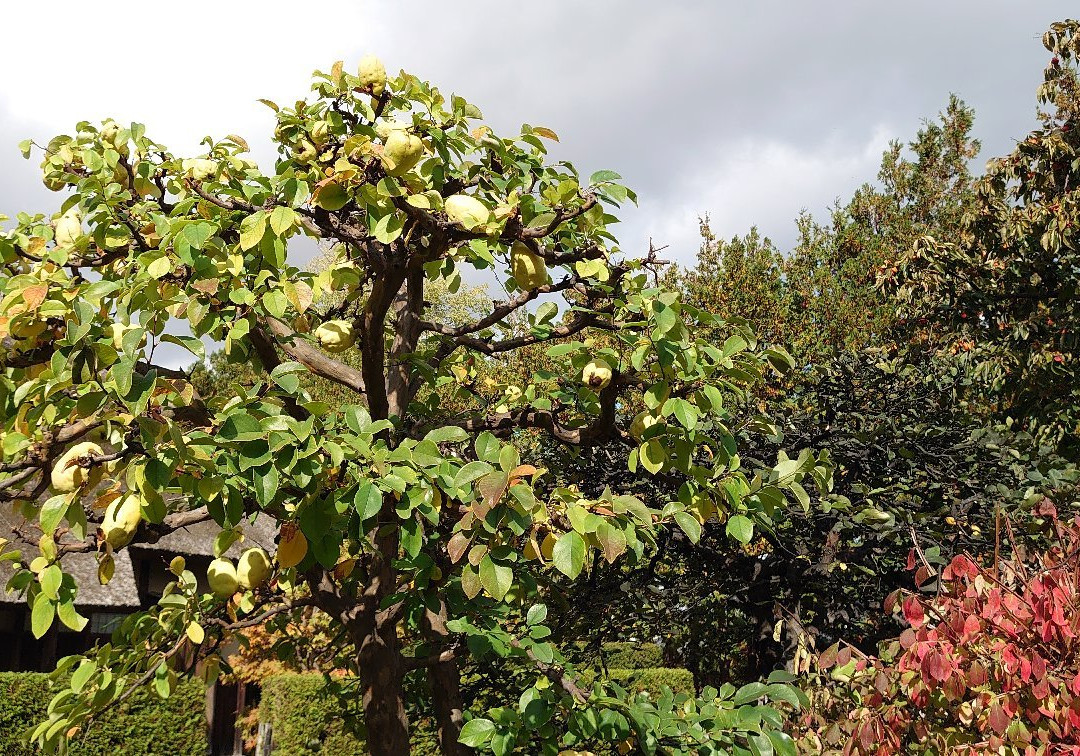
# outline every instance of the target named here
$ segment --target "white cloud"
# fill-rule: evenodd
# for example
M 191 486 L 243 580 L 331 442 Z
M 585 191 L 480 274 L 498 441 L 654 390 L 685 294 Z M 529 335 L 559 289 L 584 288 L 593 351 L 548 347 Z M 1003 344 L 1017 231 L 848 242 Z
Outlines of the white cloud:
M 352 59 L 379 35 L 378 22 L 367 3 L 354 0 L 322 0 L 317 7 L 277 0 L 257 3 L 186 0 L 182 3 L 115 0 L 105 5 L 74 0 L 44 3 L 6 2 L 2 14 L 6 37 L 0 49 L 0 69 L 6 73 L 0 86 L 0 106 L 15 118 L 39 124 L 49 132 L 68 130 L 79 120 L 112 117 L 146 123 L 149 135 L 178 151 L 195 149 L 202 136 L 235 133 L 256 136 L 269 133 L 271 114 L 256 98 L 279 98 L 289 102 L 308 91 L 310 72 L 341 58 Z

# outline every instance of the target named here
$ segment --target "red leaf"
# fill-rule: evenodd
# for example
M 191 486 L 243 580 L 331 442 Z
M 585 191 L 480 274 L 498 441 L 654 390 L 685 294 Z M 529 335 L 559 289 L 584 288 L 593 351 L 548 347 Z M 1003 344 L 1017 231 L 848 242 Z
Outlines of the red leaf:
M 978 574 L 979 571 L 977 566 L 970 558 L 965 555 L 958 555 L 953 558 L 948 568 L 956 578 L 973 577 Z
M 925 613 L 922 605 L 917 596 L 908 596 L 903 603 L 903 612 L 906 620 L 911 626 L 916 628 L 922 625 L 925 620 Z
M 988 721 L 990 725 L 996 733 L 1001 734 L 1005 733 L 1011 720 L 999 704 L 995 703 L 992 707 L 989 714 Z
M 950 675 L 952 670 L 951 665 L 943 654 L 935 652 L 930 655 L 928 661 L 928 665 L 930 676 L 939 681 L 945 681 Z
M 910 571 L 915 569 L 916 561 L 914 547 L 909 552 L 907 560 L 907 569 Z

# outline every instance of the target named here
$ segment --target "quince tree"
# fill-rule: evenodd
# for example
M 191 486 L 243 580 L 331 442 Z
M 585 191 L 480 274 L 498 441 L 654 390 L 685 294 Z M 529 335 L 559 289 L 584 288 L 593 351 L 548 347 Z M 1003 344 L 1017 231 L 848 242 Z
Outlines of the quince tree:
M 426 675 L 443 752 L 548 753 L 596 746 L 648 753 L 794 752 L 779 713 L 802 695 L 785 680 L 651 699 L 599 678 L 587 686 L 553 641 L 544 597 L 600 560 L 642 565 L 660 528 L 680 527 L 692 541 L 700 535 L 702 503 L 743 544 L 781 515 L 789 500 L 808 506 L 806 485 L 829 486 L 829 462 L 808 452 L 758 471 L 741 468 L 730 406 L 769 369 L 790 364 L 784 351 L 760 349 L 745 324 L 726 324 L 658 286 L 658 254 L 624 255 L 610 231 L 616 207 L 635 196 L 608 170 L 583 179 L 571 164 L 546 158 L 552 130 L 526 125 L 513 137 L 496 136 L 475 106 L 405 72 L 387 79 L 381 63 L 366 58 L 357 77 L 338 64 L 315 75 L 312 97 L 274 110 L 279 156 L 272 172 L 261 172 L 239 136 L 204 140 L 205 154 L 180 158 L 149 138 L 142 125 L 78 123 L 75 132 L 23 150 L 41 154 L 44 182 L 65 197 L 54 216 L 20 214 L 0 237 L 0 335 L 2 339 L 0 496 L 38 528 L 40 556 L 26 561 L 9 543 L 3 555 L 15 568 L 8 588 L 24 593 L 39 637 L 56 621 L 78 630 L 87 623 L 75 608 L 80 587 L 63 565 L 68 553 L 95 553 L 106 582 L 117 550 L 205 520 L 221 527 L 213 548 L 220 557 L 258 515 L 271 518 L 280 529 L 275 557 L 257 554 L 240 567 L 218 558 L 207 581 L 174 558 L 173 581 L 157 605 L 126 620 L 108 644 L 58 663 L 59 691 L 31 738 L 49 751 L 61 748 L 102 711 L 146 683 L 167 696 L 181 673 L 213 676 L 228 662 L 221 652 L 238 632 L 317 607 L 331 624 L 327 634 L 352 651 L 340 689 L 361 701 L 369 746 L 375 755 L 409 753 L 409 724 L 403 689 L 407 674 Z M 671 495 L 661 508 L 649 508 L 629 489 L 588 499 L 518 452 L 529 433 L 571 446 L 625 444 L 630 466 L 662 481 Z M 458 663 L 466 657 L 514 657 L 535 670 L 532 683 L 495 709 L 470 712 L 460 693 Z M 161 344 L 179 345 L 201 360 L 207 341 L 222 345 L 228 361 L 260 371 L 257 383 L 202 398 L 186 372 L 159 364 Z M 494 271 L 505 291 L 484 316 L 459 325 L 431 318 L 424 287 L 437 283 L 453 292 L 472 271 Z M 542 348 L 548 358 L 526 384 L 495 407 L 471 391 L 478 368 L 518 350 Z M 329 263 L 314 273 L 290 263 L 289 242 L 302 235 L 331 247 Z M 311 397 L 309 375 L 330 382 L 354 399 L 332 407 Z M 730 331 L 717 343 L 694 336 Z

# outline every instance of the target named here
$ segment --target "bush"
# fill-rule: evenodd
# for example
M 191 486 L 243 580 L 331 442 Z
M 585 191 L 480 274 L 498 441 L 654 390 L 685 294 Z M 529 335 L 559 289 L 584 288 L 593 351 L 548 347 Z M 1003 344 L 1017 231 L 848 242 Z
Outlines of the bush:
M 602 644 L 598 656 L 596 646 L 577 641 L 568 652 L 569 659 L 576 664 L 599 666 L 601 656 L 606 668 L 631 669 L 657 668 L 664 666 L 663 651 L 661 647 L 654 643 L 608 642 Z
M 659 695 L 662 687 L 667 686 L 675 693 L 685 693 L 692 696 L 696 694 L 693 673 L 688 669 L 655 667 L 653 668 L 627 669 L 612 668 L 608 670 L 608 679 L 629 690 L 635 692 L 646 691 L 655 696 Z
M 838 752 L 868 756 L 919 746 L 920 752 L 960 754 L 997 753 L 1080 753 L 1080 614 L 1080 517 L 1068 523 L 1058 521 L 1052 503 L 1044 500 L 1037 510 L 1051 532 L 1042 551 L 1022 549 L 1019 543 L 1005 544 L 998 563 L 982 567 L 967 555 L 957 555 L 941 569 L 913 552 L 908 560 L 918 585 L 931 585 L 933 592 L 897 592 L 886 601 L 886 610 L 895 606 L 909 626 L 896 640 L 882 647 L 880 657 L 868 657 L 836 644 L 820 654 L 819 663 L 841 685 L 814 692 L 818 704 L 809 715 L 807 741 L 822 751 L 831 746 Z
M 94 722 L 83 736 L 77 736 L 72 740 L 70 752 L 82 756 L 101 756 L 131 753 L 146 754 L 150 756 L 204 756 L 208 749 L 208 735 L 205 717 L 205 690 L 201 682 L 194 680 L 181 681 L 169 700 L 162 701 L 149 689 L 140 689 L 116 709 L 108 712 L 98 721 Z M 8 756 L 34 756 L 37 752 L 22 741 L 27 731 L 47 717 L 46 709 L 54 693 L 49 684 L 48 675 L 41 673 L 0 673 L 0 752 Z
M 362 733 L 359 711 L 343 713 L 341 699 L 326 689 L 326 679 L 319 673 L 288 673 L 274 676 L 263 680 L 261 701 L 259 712 L 261 721 L 271 724 L 273 736 L 273 753 L 291 756 L 364 756 L 368 753 Z M 413 727 L 411 753 L 416 756 L 439 753 L 436 734 L 429 720 L 420 719 L 412 722 Z

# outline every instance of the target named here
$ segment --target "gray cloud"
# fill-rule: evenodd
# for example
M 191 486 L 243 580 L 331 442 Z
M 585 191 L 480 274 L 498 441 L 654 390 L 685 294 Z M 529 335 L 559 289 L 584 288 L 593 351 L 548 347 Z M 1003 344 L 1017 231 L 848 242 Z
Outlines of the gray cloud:
M 586 174 L 601 167 L 618 170 L 643 198 L 640 210 L 626 209 L 621 234 L 626 249 L 642 249 L 648 235 L 662 235 L 679 260 L 693 259 L 697 213 L 712 212 L 723 234 L 741 233 L 755 223 L 785 246 L 794 238 L 793 217 L 804 207 L 817 214 L 876 173 L 878 152 L 888 138 L 910 139 L 922 119 L 936 115 L 954 91 L 977 109 L 976 133 L 985 143 L 984 157 L 1006 151 L 1033 124 L 1034 94 L 1046 58 L 1038 38 L 1051 20 L 1067 15 L 1072 5 L 1060 0 L 1021 5 L 1006 0 L 910 1 L 900 6 L 851 0 L 739 3 L 615 0 L 523 6 L 487 0 L 480 2 L 366 3 L 362 12 L 368 22 L 353 46 L 338 39 L 326 55 L 353 59 L 372 49 L 392 68 L 403 67 L 477 103 L 494 126 L 508 131 L 525 122 L 553 127 L 562 137 L 552 156 L 574 160 Z M 258 79 L 260 49 L 255 47 L 240 76 L 209 76 L 213 63 L 191 58 L 192 71 L 175 65 L 162 70 L 161 93 L 180 85 L 190 98 L 202 87 L 218 103 L 227 95 L 248 101 L 264 95 L 286 102 L 305 93 L 294 84 Z M 62 125 L 25 123 L 5 115 L 0 123 L 0 213 L 22 208 L 43 209 L 55 200 L 40 188 L 35 163 L 22 162 L 13 145 L 29 131 L 42 139 Z M 187 103 L 160 126 L 192 146 L 203 133 L 222 133 L 243 128 L 265 165 L 271 153 L 266 135 L 271 119 L 258 107 L 215 124 L 215 112 Z M 94 63 L 71 50 L 71 64 L 92 76 Z M 176 18 L 178 31 L 207 23 L 193 14 Z M 267 46 L 265 56 L 281 56 L 281 48 Z M 145 93 L 148 110 L 160 92 Z M 138 97 L 124 107 L 137 112 Z M 298 58 L 313 59 L 310 47 Z

